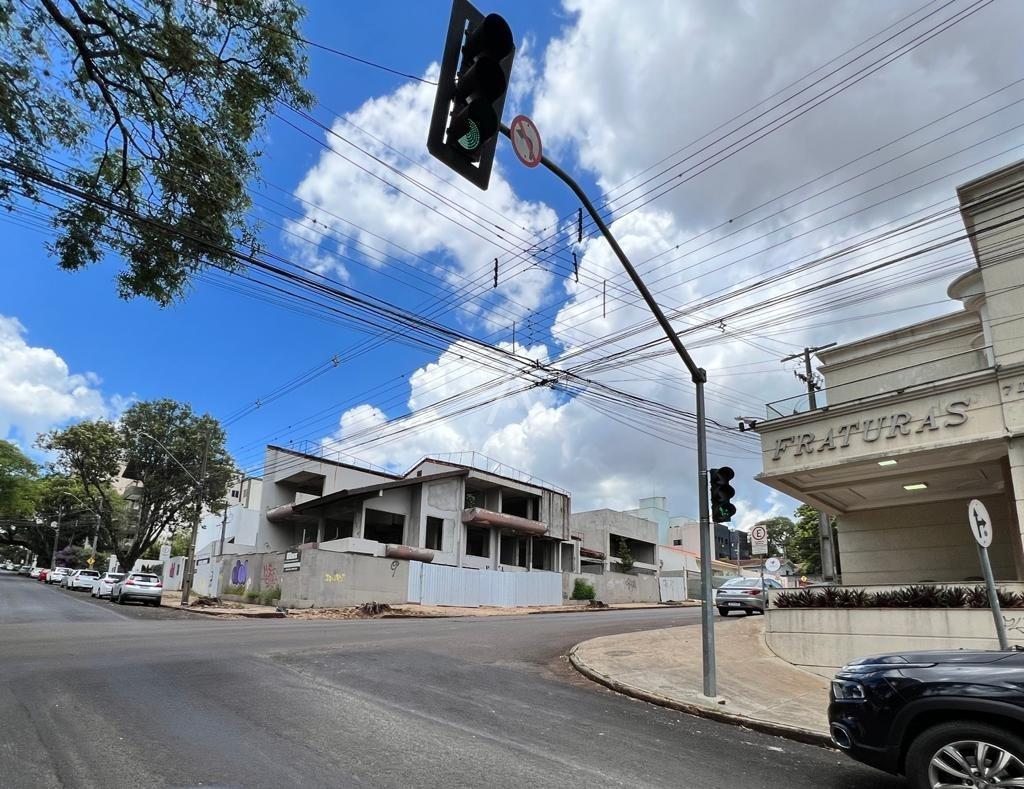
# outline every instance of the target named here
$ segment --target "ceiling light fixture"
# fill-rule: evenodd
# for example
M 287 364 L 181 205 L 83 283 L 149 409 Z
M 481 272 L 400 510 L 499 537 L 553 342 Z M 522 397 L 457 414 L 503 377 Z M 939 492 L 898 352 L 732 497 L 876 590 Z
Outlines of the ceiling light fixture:
M 884 467 L 896 465 L 898 461 L 894 459 L 888 459 L 886 460 L 878 461 L 878 465 Z
M 904 490 L 908 491 L 912 491 L 923 490 L 928 488 L 928 484 L 924 482 L 915 483 L 907 484 L 903 485 Z

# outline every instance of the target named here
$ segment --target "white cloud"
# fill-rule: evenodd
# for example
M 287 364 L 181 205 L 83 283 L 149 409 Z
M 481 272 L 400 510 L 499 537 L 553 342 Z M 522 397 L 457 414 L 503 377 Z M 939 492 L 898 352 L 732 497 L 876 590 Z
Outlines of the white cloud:
M 1017 36 L 1024 13 L 1018 4 L 994 4 L 753 145 L 613 225 L 617 237 L 665 308 L 674 309 L 807 261 L 867 229 L 941 199 L 953 202 L 955 185 L 1023 154 L 999 152 L 1020 139 L 1008 134 L 963 153 L 955 152 L 1020 122 L 1020 107 L 981 117 L 1024 95 L 1020 85 L 873 155 L 874 148 L 1011 82 L 1018 61 Z M 521 47 L 508 107 L 518 113 L 534 98 L 533 112 L 550 153 L 568 167 L 577 162 L 608 190 L 916 8 L 908 2 L 870 9 L 853 0 L 824 4 L 808 0 L 761 3 L 654 0 L 628 7 L 610 0 L 565 0 L 568 24 L 546 48 Z M 640 495 L 668 495 L 674 514 L 696 514 L 693 436 L 668 424 L 636 423 L 636 414 L 620 406 L 595 411 L 594 402 L 537 389 L 437 424 L 440 400 L 487 385 L 498 373 L 472 362 L 457 344 L 411 376 L 407 408 L 422 409 L 395 434 L 372 402 L 347 412 L 330 440 L 376 463 L 402 469 L 425 453 L 476 449 L 573 491 L 575 508 L 632 507 Z M 941 299 L 958 262 L 917 287 L 908 273 L 916 262 L 863 280 L 867 302 L 837 305 L 838 287 L 766 308 L 795 289 L 893 255 L 919 239 L 904 239 L 898 244 L 873 247 L 701 310 L 685 309 L 673 324 L 681 330 L 712 318 L 724 323 L 683 335 L 699 364 L 709 369 L 709 416 L 731 426 L 735 415 L 760 415 L 765 402 L 799 393 L 802 386 L 778 360 L 802 346 L 855 338 L 954 308 L 954 304 L 916 306 Z M 592 238 L 578 248 L 580 284 L 538 268 L 500 282 L 505 302 L 472 315 L 490 330 L 561 292 L 569 297 L 548 325 L 553 343 L 539 352 L 557 367 L 570 368 L 663 336 L 656 327 L 635 333 L 622 342 L 591 342 L 650 320 L 604 240 Z M 458 228 L 336 157 L 325 153 L 299 186 L 299 196 L 393 241 L 387 250 L 428 271 L 399 247 L 438 261 L 435 273 L 456 287 L 499 252 L 469 229 Z M 447 175 L 422 152 L 433 88 L 410 84 L 365 104 L 346 118 L 390 143 L 432 174 L 338 122 L 336 128 L 405 173 L 462 203 L 467 189 L 487 203 L 480 215 L 506 214 L 521 235 L 539 234 L 555 220 L 552 208 L 519 200 L 498 167 L 488 193 L 480 193 Z M 692 386 L 676 356 L 650 361 L 634 350 L 618 369 L 587 370 L 587 377 L 685 411 L 693 411 Z M 751 479 L 761 468 L 754 441 L 712 430 L 711 463 L 735 466 L 742 528 L 775 514 L 790 514 L 794 503 Z M 866 159 L 745 216 L 746 211 L 863 153 Z M 383 243 L 337 220 L 318 218 L 369 247 Z M 669 164 L 679 172 L 678 156 L 630 183 L 635 185 Z M 330 143 L 353 158 L 362 156 L 335 140 Z M 646 186 L 615 203 L 623 209 Z M 397 185 L 399 176 L 368 164 Z
M 108 417 L 121 410 L 127 401 L 119 397 L 107 402 L 99 388 L 100 380 L 96 374 L 89 372 L 72 373 L 63 359 L 52 349 L 29 345 L 26 339 L 27 329 L 14 317 L 0 316 L 0 436 L 15 441 L 26 449 L 31 446 L 37 433 L 73 420 Z
M 331 270 L 352 276 L 356 265 L 333 258 L 335 252 L 381 268 L 387 254 L 401 258 L 401 266 L 388 264 L 389 272 L 423 288 L 437 278 L 458 289 L 488 276 L 493 258 L 509 259 L 509 250 L 515 251 L 553 225 L 557 217 L 547 205 L 518 199 L 496 164 L 487 192 L 478 190 L 431 158 L 424 147 L 435 91 L 431 85 L 410 82 L 389 95 L 367 101 L 355 111 L 337 119 L 326 139 L 331 151 L 324 151 L 295 191 L 305 203 L 304 219 L 288 223 L 288 240 L 304 259 L 321 271 Z M 481 315 L 492 327 L 505 326 L 538 306 L 553 277 L 543 268 L 535 267 L 508 281 L 501 281 L 489 299 L 493 309 Z M 475 313 L 477 303 L 465 300 L 459 308 Z M 531 64 L 528 48 L 521 65 L 529 73 Z M 513 85 L 513 94 L 525 95 L 519 81 Z M 427 71 L 427 78 L 437 78 L 436 65 Z M 436 263 L 424 262 L 426 255 L 432 255 Z

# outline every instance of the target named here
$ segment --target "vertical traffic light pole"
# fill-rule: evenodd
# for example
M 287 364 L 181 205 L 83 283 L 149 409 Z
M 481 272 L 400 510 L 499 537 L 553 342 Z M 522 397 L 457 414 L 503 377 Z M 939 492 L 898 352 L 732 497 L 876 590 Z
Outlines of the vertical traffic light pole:
M 710 697 L 717 695 L 711 567 L 712 546 L 710 533 L 711 523 L 710 517 L 704 388 L 707 378 L 706 371 L 697 366 L 651 293 L 584 191 L 574 179 L 546 156 L 541 156 L 540 163 L 570 187 L 588 212 L 629 276 L 687 369 L 695 386 L 696 403 L 698 483 L 700 531 L 702 612 L 703 694 Z M 501 124 L 501 132 L 511 140 L 511 132 L 508 126 Z

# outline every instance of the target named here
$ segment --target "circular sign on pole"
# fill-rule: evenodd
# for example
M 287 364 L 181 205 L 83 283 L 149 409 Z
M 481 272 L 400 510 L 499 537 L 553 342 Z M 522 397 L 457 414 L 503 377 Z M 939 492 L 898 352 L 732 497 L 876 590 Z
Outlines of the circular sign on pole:
M 780 560 L 776 557 L 771 557 L 766 560 L 765 565 L 765 569 L 769 572 L 775 573 L 781 568 L 781 564 Z
M 517 115 L 510 124 L 510 137 L 514 151 L 521 162 L 526 166 L 532 168 L 540 164 L 543 154 L 541 138 L 539 131 L 534 123 L 529 117 L 522 115 Z
M 976 542 L 982 547 L 987 548 L 990 546 L 993 540 L 993 524 L 985 506 L 978 499 L 974 499 L 970 501 L 968 508 L 968 516 L 969 524 Z
M 760 542 L 767 539 L 767 528 L 761 525 L 756 525 L 750 529 L 750 536 L 753 541 Z

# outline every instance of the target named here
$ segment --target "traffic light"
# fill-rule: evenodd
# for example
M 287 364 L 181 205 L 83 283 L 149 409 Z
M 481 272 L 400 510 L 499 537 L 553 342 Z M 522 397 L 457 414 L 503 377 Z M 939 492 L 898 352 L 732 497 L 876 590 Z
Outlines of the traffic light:
M 709 470 L 710 492 L 710 509 L 712 523 L 725 523 L 730 521 L 736 512 L 736 507 L 730 502 L 735 493 L 734 488 L 729 484 L 736 474 L 731 467 L 721 467 Z
M 515 50 L 513 35 L 506 21 L 497 14 L 484 15 L 465 0 L 454 0 L 428 135 L 427 147 L 431 154 L 483 190 L 488 187 Z

